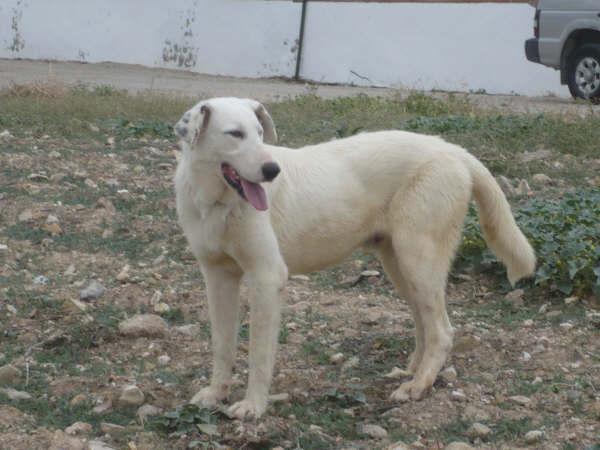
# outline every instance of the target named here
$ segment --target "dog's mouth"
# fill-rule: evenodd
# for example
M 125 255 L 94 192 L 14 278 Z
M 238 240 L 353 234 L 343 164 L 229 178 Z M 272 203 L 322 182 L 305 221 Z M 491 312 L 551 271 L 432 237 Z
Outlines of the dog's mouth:
M 223 176 L 226 181 L 243 199 L 247 201 L 256 209 L 260 211 L 264 211 L 268 209 L 266 194 L 262 186 L 258 183 L 252 182 L 244 178 L 228 163 L 222 163 L 221 168 Z

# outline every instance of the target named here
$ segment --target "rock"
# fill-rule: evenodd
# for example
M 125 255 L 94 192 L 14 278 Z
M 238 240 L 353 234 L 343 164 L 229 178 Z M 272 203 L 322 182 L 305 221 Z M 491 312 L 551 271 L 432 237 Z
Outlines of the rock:
M 510 180 L 504 176 L 500 175 L 497 179 L 497 181 L 500 186 L 506 197 L 512 197 L 516 196 L 517 193 Z
M 86 288 L 80 291 L 80 300 L 94 300 L 100 297 L 105 292 L 105 288 L 97 280 L 93 280 Z
M 155 416 L 161 414 L 162 411 L 163 410 L 155 406 L 148 404 L 146 404 L 138 408 L 136 414 L 141 424 L 143 425 L 147 418 L 151 416 Z
M 287 402 L 290 398 L 289 394 L 284 392 L 285 393 L 273 394 L 269 395 L 268 400 L 272 403 L 283 402 Z
M 86 422 L 75 422 L 64 430 L 67 434 L 71 435 L 86 434 L 90 433 L 92 431 L 93 427 L 92 425 Z
M 443 449 L 446 450 L 475 450 L 473 447 L 465 443 L 461 442 L 452 442 Z
M 98 440 L 92 440 L 88 442 L 88 445 L 87 450 L 115 450 L 114 448 L 109 446 L 103 442 Z
M 67 435 L 66 433 L 60 430 L 56 430 L 53 434 L 48 450 L 62 450 L 66 449 L 71 450 L 85 450 L 85 443 L 81 440 L 72 436 Z
M 523 294 L 524 296 L 524 290 L 522 289 L 516 289 L 506 294 L 505 299 L 509 302 L 514 306 L 516 307 L 520 307 L 524 305 Z
M 372 277 L 378 277 L 381 275 L 379 271 L 375 270 L 365 270 L 360 273 L 361 278 L 362 277 L 367 277 L 365 278 Z
M 67 268 L 64 273 L 65 276 L 71 276 L 75 274 L 76 273 L 76 269 L 74 264 L 70 264 Z
M 393 367 L 391 371 L 384 375 L 384 377 L 389 378 L 398 378 L 407 377 L 412 375 L 412 373 L 405 370 L 397 367 Z
M 523 321 L 523 326 L 526 327 L 532 327 L 534 323 L 535 322 L 531 319 L 527 319 Z
M 112 410 L 112 401 L 109 399 L 93 408 L 92 411 L 94 414 L 101 415 L 105 414 Z
M 292 280 L 306 282 L 310 281 L 310 279 L 307 275 L 299 274 L 297 275 L 293 275 L 290 277 Z
M 353 356 L 345 362 L 342 366 L 342 370 L 347 370 L 356 367 L 359 363 L 360 361 L 358 357 L 357 356 Z
M 59 219 L 55 216 L 51 214 L 49 214 L 46 219 L 46 224 L 55 224 L 59 223 Z
M 352 275 L 348 276 L 344 276 L 339 283 L 341 286 L 346 287 L 350 287 L 354 286 L 361 280 L 361 276 L 359 275 Z
M 475 422 L 469 428 L 466 433 L 469 437 L 474 439 L 477 438 L 484 438 L 490 435 L 492 430 L 487 426 L 481 423 Z
M 560 323 L 559 326 L 563 331 L 569 331 L 574 328 L 574 325 L 570 322 L 562 322 L 564 323 Z
M 520 156 L 520 160 L 525 163 L 538 160 L 548 159 L 552 154 L 552 150 L 543 149 L 539 149 L 532 152 L 525 152 Z
M 336 353 L 330 357 L 330 362 L 333 364 L 339 364 L 343 362 L 345 358 L 345 357 L 343 353 Z
M 531 354 L 527 352 L 522 352 L 520 359 L 525 362 L 527 362 L 531 360 Z
M 381 312 L 372 310 L 368 310 L 365 314 L 361 314 L 361 323 L 367 325 L 373 325 L 379 322 L 382 318 L 383 317 Z
M 141 314 L 134 316 L 119 323 L 118 327 L 121 334 L 130 337 L 164 337 L 168 335 L 168 327 L 165 321 L 160 316 L 151 314 Z
M 467 401 L 467 397 L 465 393 L 461 390 L 459 389 L 457 390 L 453 390 L 450 394 L 450 396 L 451 400 L 459 402 L 463 402 Z
M 145 397 L 143 393 L 137 386 L 133 385 L 128 385 L 123 388 L 121 392 L 119 399 L 119 404 L 126 407 L 133 406 L 139 406 L 143 404 Z
M 0 368 L 0 385 L 11 385 L 16 384 L 21 376 L 21 372 L 18 369 L 11 365 L 6 365 L 1 367 Z
M 532 430 L 528 432 L 527 432 L 524 437 L 525 441 L 529 444 L 533 444 L 539 442 L 543 439 L 544 434 L 543 431 L 539 430 Z
M 92 180 L 88 178 L 87 178 L 84 180 L 84 184 L 88 187 L 97 191 L 98 187 L 97 183 Z
M 532 191 L 527 181 L 523 179 L 521 180 L 520 180 L 518 185 L 516 189 L 517 194 L 523 196 L 528 195 L 526 196 L 532 195 Z
M 387 438 L 388 434 L 388 433 L 385 429 L 380 426 L 373 424 L 365 424 L 362 428 L 362 432 L 372 438 L 377 439 L 383 439 Z
M 575 303 L 579 301 L 579 297 L 575 296 L 571 296 L 566 298 L 565 297 L 564 302 L 567 306 L 568 305 Z
M 116 277 L 116 280 L 123 283 L 127 281 L 130 277 L 130 272 L 129 274 L 130 268 L 130 264 L 129 266 L 128 264 L 124 266 Z
M 467 353 L 471 351 L 476 349 L 480 344 L 480 338 L 472 335 L 464 335 L 455 340 L 453 351 L 456 353 Z
M 87 401 L 87 396 L 84 394 L 77 394 L 71 399 L 70 404 L 71 407 L 76 407 L 83 404 Z
M 385 449 L 387 450 L 410 450 L 410 447 L 406 444 L 400 441 L 397 442 L 392 444 Z
M 532 180 L 534 183 L 542 186 L 546 186 L 553 185 L 554 183 L 552 179 L 547 175 L 542 173 L 538 173 L 534 175 L 533 174 Z
M 44 285 L 48 284 L 49 281 L 47 277 L 43 275 L 38 275 L 33 279 L 33 283 L 37 285 Z
M 19 222 L 27 222 L 32 221 L 34 217 L 33 212 L 29 209 L 28 209 L 21 212 L 18 217 Z
M 531 404 L 531 399 L 525 396 L 517 395 L 518 396 L 514 396 L 508 397 L 508 400 L 514 403 L 518 404 L 522 406 L 527 406 Z
M 56 236 L 62 234 L 62 229 L 58 223 L 51 223 L 49 224 L 47 223 L 42 226 L 43 230 L 47 232 L 53 236 Z
M 8 131 L 10 130 L 5 130 L 1 132 L 0 133 L 0 139 L 7 141 L 13 138 L 14 136 Z
M 32 396 L 28 393 L 23 391 L 19 391 L 12 388 L 0 388 L 0 393 L 1 393 L 5 395 L 11 400 L 19 401 L 20 400 L 28 400 L 32 398 Z
M 111 423 L 101 422 L 100 427 L 101 431 L 106 434 L 113 436 L 118 436 L 122 435 L 127 431 L 126 427 L 119 425 Z
M 93 124 L 89 123 L 88 126 L 90 130 L 91 131 L 96 133 L 100 132 L 100 131 L 99 127 Z
M 161 366 L 165 366 L 168 365 L 171 360 L 171 358 L 167 355 L 160 355 L 157 360 L 159 365 Z
M 438 374 L 446 383 L 451 383 L 457 380 L 457 373 L 456 369 L 452 366 L 446 368 Z
M 543 379 L 541 377 L 537 376 L 537 378 L 536 376 L 532 382 L 533 385 L 535 385 L 543 383 Z
M 36 182 L 45 182 L 49 181 L 48 175 L 47 177 L 46 175 L 39 173 L 31 173 L 28 177 L 29 180 Z
M 485 421 L 489 421 L 491 418 L 490 414 L 485 410 L 472 405 L 467 405 L 464 410 L 462 414 L 463 420 L 480 422 Z
M 0 252 L 4 252 L 8 251 L 8 246 L 5 244 L 0 244 Z

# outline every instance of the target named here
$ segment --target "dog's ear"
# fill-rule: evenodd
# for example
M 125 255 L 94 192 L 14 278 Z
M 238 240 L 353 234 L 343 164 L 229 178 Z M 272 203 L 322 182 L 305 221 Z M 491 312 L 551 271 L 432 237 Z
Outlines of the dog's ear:
M 198 139 L 207 128 L 210 120 L 211 112 L 210 106 L 206 103 L 201 102 L 183 114 L 182 118 L 177 123 L 174 127 L 174 131 L 179 138 L 189 144 L 194 144 Z
M 264 106 L 259 102 L 255 100 L 248 99 L 249 104 L 254 111 L 260 123 L 263 128 L 264 136 L 263 138 L 265 143 L 272 144 L 276 144 L 278 139 L 274 123 L 270 115 Z

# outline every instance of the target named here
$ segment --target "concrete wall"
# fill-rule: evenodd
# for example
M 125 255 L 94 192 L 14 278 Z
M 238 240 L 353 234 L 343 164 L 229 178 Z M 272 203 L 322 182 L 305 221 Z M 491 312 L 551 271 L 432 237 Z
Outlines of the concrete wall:
M 253 77 L 294 76 L 301 4 L 282 0 L 99 0 L 0 0 L 0 57 L 66 60 L 92 62 L 109 61 L 185 69 L 202 73 Z M 309 2 L 301 76 L 312 81 L 449 90 L 484 90 L 491 93 L 548 94 L 568 95 L 566 89 L 560 86 L 558 72 L 525 61 L 522 42 L 532 34 L 533 8 L 525 4 L 370 3 Z

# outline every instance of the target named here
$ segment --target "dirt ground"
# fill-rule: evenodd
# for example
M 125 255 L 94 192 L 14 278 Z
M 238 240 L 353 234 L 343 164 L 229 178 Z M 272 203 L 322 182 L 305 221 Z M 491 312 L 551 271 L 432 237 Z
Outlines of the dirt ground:
M 199 411 L 175 412 L 208 380 L 210 361 L 209 327 L 203 281 L 176 222 L 171 181 L 179 152 L 172 139 L 134 135 L 132 125 L 76 124 L 88 129 L 86 136 L 32 135 L 28 128 L 0 135 L 0 449 L 183 449 L 187 448 L 386 449 L 597 449 L 600 444 L 600 313 L 591 299 L 511 290 L 497 278 L 476 272 L 454 272 L 448 286 L 449 312 L 456 331 L 454 351 L 430 395 L 422 401 L 396 405 L 387 398 L 403 378 L 390 376 L 405 366 L 413 344 L 413 323 L 407 306 L 395 293 L 376 260 L 361 252 L 329 271 L 292 278 L 285 294 L 285 309 L 272 394 L 276 395 L 264 419 L 246 423 Z M 232 401 L 241 398 L 247 373 L 248 325 L 244 309 Z M 127 320 L 140 314 L 153 315 L 137 330 L 127 331 Z M 531 100 L 534 108 L 568 102 L 560 99 Z M 594 107 L 569 103 L 569 107 L 595 112 Z M 547 188 L 533 184 L 531 195 L 540 195 Z M 517 111 L 522 98 L 510 98 Z
M 88 63 L 0 59 L 0 89 L 14 83 L 28 83 L 39 81 L 57 80 L 70 85 L 81 83 L 88 85 L 108 85 L 131 92 L 152 92 L 167 93 L 186 97 L 205 98 L 219 96 L 251 97 L 263 102 L 275 102 L 307 94 L 315 94 L 325 98 L 345 97 L 360 94 L 376 96 L 395 96 L 404 97 L 410 94 L 410 89 L 394 88 L 377 88 L 337 85 L 324 85 L 301 82 L 294 82 L 278 79 L 249 79 L 207 75 L 184 71 L 168 69 L 149 68 L 137 65 L 110 63 Z M 485 109 L 499 109 L 531 114 L 550 113 L 568 116 L 586 116 L 600 113 L 600 105 L 593 106 L 567 98 L 550 96 L 540 97 L 532 97 L 512 95 L 490 95 L 478 93 L 456 93 L 460 97 L 464 97 L 476 106 Z M 557 85 L 560 77 L 557 71 Z M 439 96 L 446 95 L 440 91 Z

